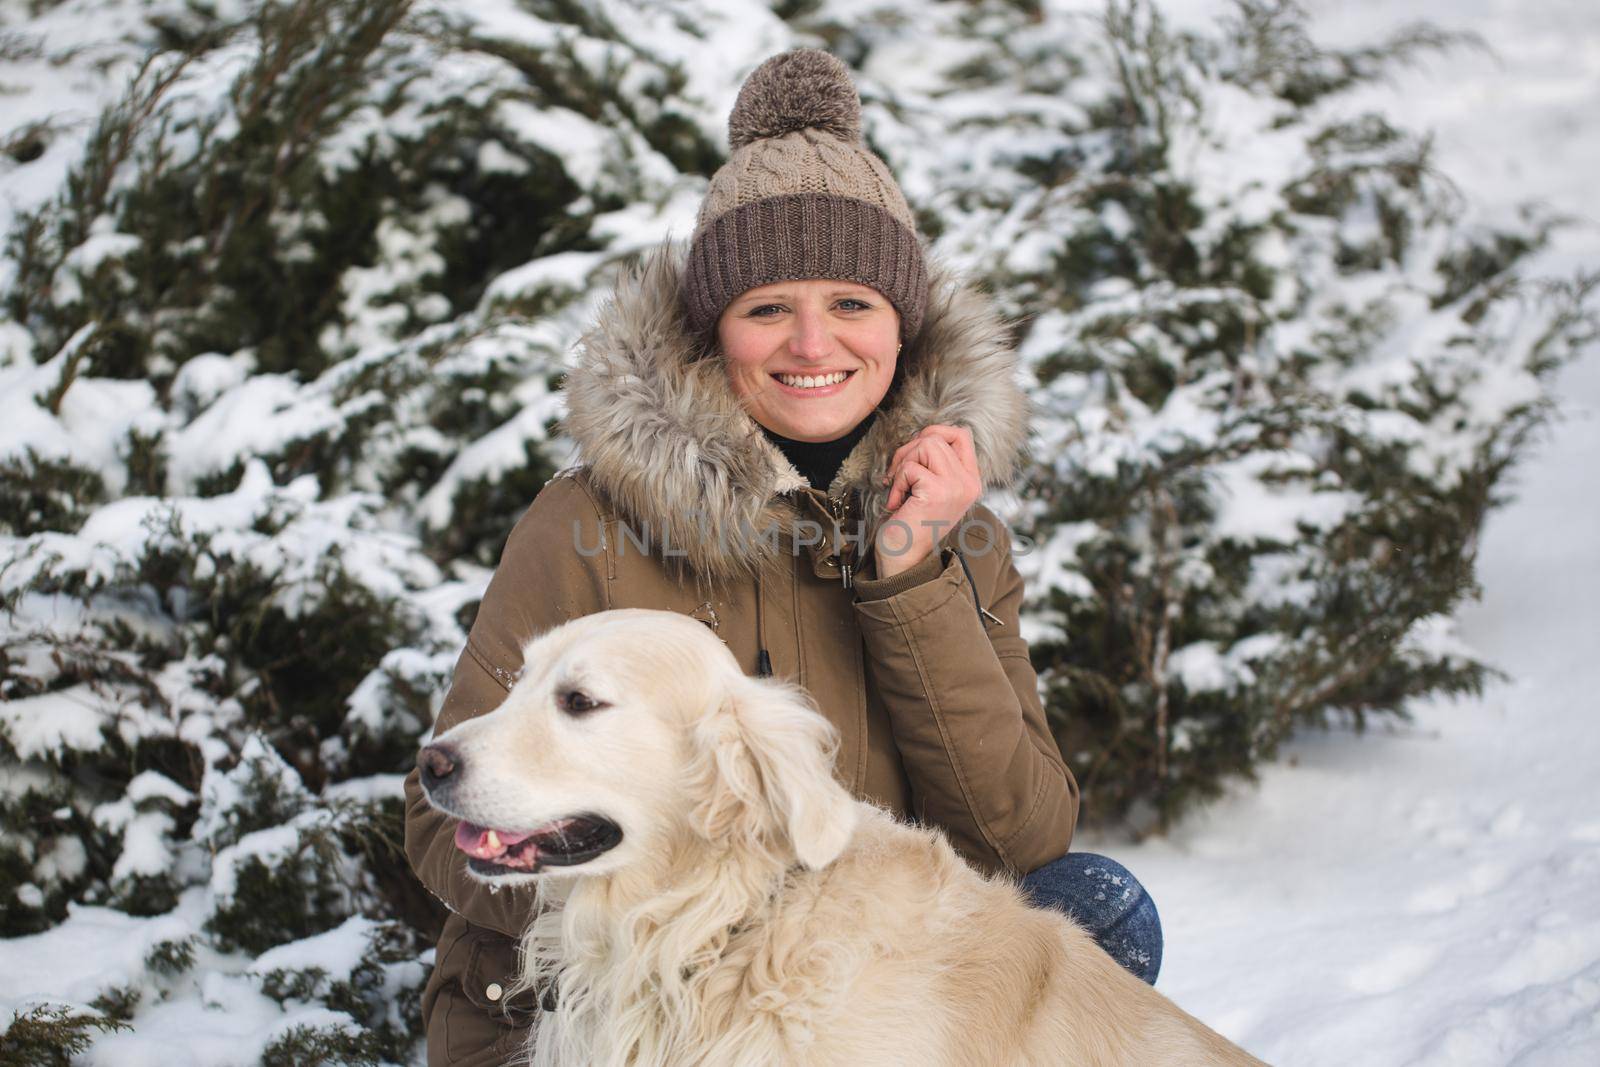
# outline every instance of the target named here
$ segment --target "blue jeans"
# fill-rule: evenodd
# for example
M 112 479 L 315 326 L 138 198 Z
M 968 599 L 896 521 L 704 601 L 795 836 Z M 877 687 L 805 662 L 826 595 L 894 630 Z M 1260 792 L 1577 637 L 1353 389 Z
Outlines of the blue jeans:
M 1120 863 L 1093 853 L 1070 853 L 1023 876 L 1020 884 L 1034 906 L 1054 909 L 1070 916 L 1120 965 L 1149 984 L 1154 985 L 1161 965 L 1163 941 L 1159 916 L 1154 904 L 1144 888 Z

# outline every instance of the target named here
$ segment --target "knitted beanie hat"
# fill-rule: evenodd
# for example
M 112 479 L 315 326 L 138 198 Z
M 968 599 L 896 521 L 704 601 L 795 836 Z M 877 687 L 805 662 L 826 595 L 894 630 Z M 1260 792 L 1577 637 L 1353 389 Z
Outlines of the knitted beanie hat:
M 822 278 L 849 280 L 872 287 L 889 299 L 900 315 L 902 338 L 914 338 L 929 301 L 927 272 L 913 217 L 902 193 L 884 162 L 862 143 L 860 100 L 843 62 L 819 49 L 798 49 L 768 59 L 745 80 L 729 119 L 730 158 L 714 175 L 699 213 L 681 291 L 692 330 L 709 337 L 725 307 L 744 291 L 777 281 Z

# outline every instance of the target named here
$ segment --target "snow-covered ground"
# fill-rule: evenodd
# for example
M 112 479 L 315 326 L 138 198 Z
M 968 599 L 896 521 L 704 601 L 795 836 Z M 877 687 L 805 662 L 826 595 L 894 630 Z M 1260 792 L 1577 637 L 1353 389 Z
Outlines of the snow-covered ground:
M 1600 353 L 1592 353 L 1560 375 L 1561 413 L 1510 482 L 1517 500 L 1489 518 L 1479 557 L 1483 598 L 1459 615 L 1461 636 L 1509 677 L 1478 700 L 1418 705 L 1411 723 L 1364 737 L 1340 730 L 1295 741 L 1255 787 L 1243 787 L 1161 839 L 1133 845 L 1099 837 L 1077 842 L 1120 858 L 1148 885 L 1162 912 L 1168 941 L 1160 989 L 1273 1064 L 1490 1066 L 1600 1065 L 1600 729 L 1600 407 Z M 1436 130 L 1439 165 L 1491 216 L 1534 198 L 1552 204 L 1578 220 L 1538 262 L 1550 275 L 1600 269 L 1600 222 L 1593 190 L 1600 177 L 1600 6 L 1589 0 L 1322 0 L 1312 4 L 1323 41 L 1355 41 L 1420 18 L 1480 34 L 1495 55 L 1467 50 L 1429 63 L 1373 96 L 1403 126 Z

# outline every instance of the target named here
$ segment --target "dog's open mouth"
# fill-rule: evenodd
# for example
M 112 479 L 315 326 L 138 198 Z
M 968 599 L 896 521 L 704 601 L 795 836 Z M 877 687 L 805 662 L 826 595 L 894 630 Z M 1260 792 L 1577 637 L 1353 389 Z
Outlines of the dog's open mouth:
M 468 867 L 481 874 L 534 873 L 551 866 L 573 866 L 587 862 L 617 846 L 622 840 L 622 830 L 617 824 L 601 816 L 589 814 L 559 819 L 531 831 L 519 832 L 492 829 L 466 822 L 458 826 L 454 842 L 468 857 Z

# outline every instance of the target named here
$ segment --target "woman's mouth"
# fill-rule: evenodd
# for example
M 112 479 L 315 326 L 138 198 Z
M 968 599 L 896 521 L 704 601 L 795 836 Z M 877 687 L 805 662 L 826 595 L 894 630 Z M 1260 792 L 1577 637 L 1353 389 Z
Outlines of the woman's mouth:
M 813 396 L 830 395 L 840 389 L 855 372 L 851 371 L 836 371 L 827 373 L 810 375 L 803 374 L 775 373 L 770 376 L 786 391 L 794 394 Z

